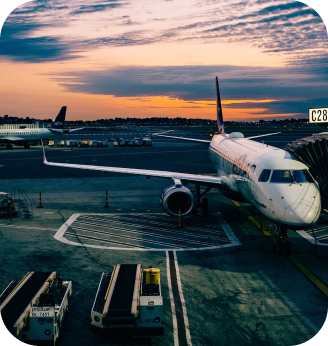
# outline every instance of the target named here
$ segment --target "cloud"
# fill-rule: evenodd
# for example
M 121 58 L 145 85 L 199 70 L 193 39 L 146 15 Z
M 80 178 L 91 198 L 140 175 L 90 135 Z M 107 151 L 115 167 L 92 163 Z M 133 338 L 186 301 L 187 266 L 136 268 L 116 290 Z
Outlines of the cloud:
M 306 116 L 309 107 L 322 107 L 325 103 L 328 87 L 326 83 L 328 74 L 327 67 L 319 68 L 319 61 L 314 60 L 313 69 L 311 67 L 311 61 L 305 61 L 309 68 L 305 73 L 301 66 L 301 62 L 295 67 L 273 68 L 238 66 L 199 66 L 147 67 L 136 67 L 118 68 L 102 71 L 87 71 L 61 74 L 64 79 L 55 78 L 58 83 L 69 91 L 93 94 L 112 95 L 116 97 L 125 97 L 134 98 L 158 96 L 166 96 L 173 99 L 181 99 L 187 101 L 214 101 L 216 97 L 214 81 L 216 75 L 219 79 L 221 97 L 223 101 L 230 100 L 277 100 L 272 102 L 260 103 L 238 103 L 224 104 L 224 108 L 268 108 L 260 114 L 282 114 L 299 113 L 302 117 Z M 192 103 L 191 107 L 198 107 Z
M 81 55 L 83 51 L 107 46 L 133 46 L 165 42 L 171 42 L 179 44 L 192 42 L 204 44 L 209 43 L 220 43 L 239 44 L 257 47 L 264 52 L 271 53 L 281 52 L 298 54 L 300 50 L 327 49 L 327 32 L 321 19 L 314 10 L 300 2 L 294 1 L 289 2 L 268 0 L 233 2 L 235 1 L 205 1 L 197 4 L 191 3 L 185 17 L 176 17 L 175 13 L 165 19 L 158 18 L 158 13 L 151 19 L 141 21 L 135 3 L 116 0 L 89 0 L 87 4 L 80 0 L 59 0 L 55 2 L 51 0 L 41 0 L 29 2 L 15 10 L 9 17 L 5 24 L 0 42 L 4 36 L 6 45 L 2 45 L 4 51 L 0 54 L 16 61 L 27 61 L 34 58 L 37 50 L 40 54 L 36 62 L 42 62 L 49 58 L 49 53 L 52 48 L 54 52 L 54 60 L 65 60 L 75 58 L 77 52 Z M 95 12 L 102 12 L 116 8 L 121 11 L 117 17 L 111 19 L 110 25 L 114 27 L 128 28 L 138 25 L 138 30 L 121 32 L 110 36 L 99 28 L 99 37 L 85 40 L 80 32 L 76 32 L 75 36 L 56 36 L 55 29 L 52 37 L 44 37 L 41 31 L 45 28 L 70 27 L 69 33 L 76 22 L 85 18 L 85 26 L 88 27 L 88 17 L 83 15 L 89 15 Z M 23 39 L 37 38 L 46 42 L 42 53 L 43 46 L 36 41 L 37 47 L 33 48 L 30 41 L 19 41 Z M 160 19 L 166 25 L 154 26 L 154 30 L 149 30 L 149 23 L 157 23 Z M 150 14 L 154 9 L 155 4 L 148 7 Z M 22 53 L 21 47 L 27 50 Z
M 115 0 L 110 0 L 110 3 L 105 4 L 89 5 L 84 5 L 80 6 L 75 10 L 70 12 L 71 15 L 79 14 L 84 13 L 89 13 L 103 11 L 109 9 L 118 8 L 116 7 L 120 7 L 124 4 L 118 2 Z

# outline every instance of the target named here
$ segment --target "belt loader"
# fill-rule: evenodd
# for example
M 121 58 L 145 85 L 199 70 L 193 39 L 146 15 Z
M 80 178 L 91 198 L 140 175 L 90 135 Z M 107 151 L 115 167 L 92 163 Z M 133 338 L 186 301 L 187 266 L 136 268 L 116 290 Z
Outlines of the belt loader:
M 70 297 L 72 292 L 72 281 L 63 281 L 59 274 L 55 272 L 29 272 L 20 282 L 12 281 L 0 296 L 0 308 L 1 316 L 6 327 L 16 338 L 27 344 L 41 346 L 46 345 L 53 346 L 57 343 L 64 317 L 68 309 L 68 297 Z
M 114 268 L 113 272 L 103 272 L 91 313 L 91 331 L 95 333 L 102 334 L 147 335 L 164 335 L 163 310 L 163 298 L 161 294 L 160 275 L 160 270 L 155 268 L 150 268 L 142 270 L 140 264 L 117 264 Z

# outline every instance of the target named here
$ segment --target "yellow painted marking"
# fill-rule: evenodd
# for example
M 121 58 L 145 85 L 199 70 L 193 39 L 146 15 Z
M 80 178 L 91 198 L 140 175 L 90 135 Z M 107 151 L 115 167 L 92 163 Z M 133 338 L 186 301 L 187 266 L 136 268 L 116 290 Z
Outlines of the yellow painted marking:
M 328 297 L 328 288 L 326 284 L 322 281 L 310 270 L 294 255 L 289 255 L 291 256 L 286 256 L 289 261 L 293 264 L 294 264 L 297 269 L 316 287 L 327 297 Z M 250 215 L 248 211 L 244 208 L 237 202 L 233 200 L 232 201 L 238 208 L 257 228 L 273 242 L 275 243 L 275 238 L 270 232 L 261 229 L 261 224 L 254 217 Z
M 239 202 L 232 200 L 231 200 L 236 206 L 240 207 L 241 205 L 240 206 Z
M 301 262 L 297 259 L 295 255 L 291 255 L 286 257 L 305 275 L 326 297 L 328 297 L 328 287 L 313 273 Z

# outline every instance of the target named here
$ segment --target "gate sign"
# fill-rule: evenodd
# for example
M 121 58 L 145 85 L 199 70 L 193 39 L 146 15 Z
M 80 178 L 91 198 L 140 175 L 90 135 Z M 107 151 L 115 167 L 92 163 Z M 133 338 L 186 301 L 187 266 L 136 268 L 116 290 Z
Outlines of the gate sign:
M 313 109 L 309 109 L 309 123 L 323 123 L 328 122 L 328 108 L 311 108 Z

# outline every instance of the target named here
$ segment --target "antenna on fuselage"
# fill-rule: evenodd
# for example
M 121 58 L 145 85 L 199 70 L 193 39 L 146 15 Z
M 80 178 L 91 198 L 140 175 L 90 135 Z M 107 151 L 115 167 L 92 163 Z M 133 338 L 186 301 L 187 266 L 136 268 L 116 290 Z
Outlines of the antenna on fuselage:
M 216 84 L 217 102 L 217 118 L 218 130 L 218 134 L 223 134 L 225 133 L 224 128 L 224 123 L 223 119 L 221 102 L 219 88 L 218 82 L 218 78 L 216 76 Z

